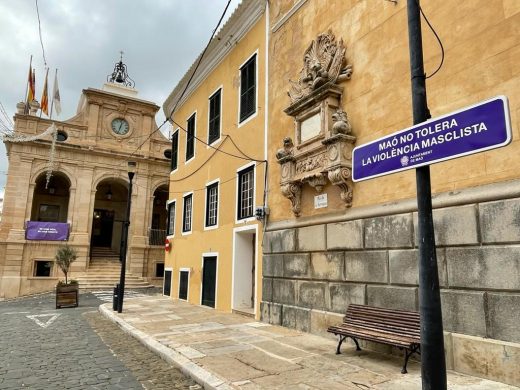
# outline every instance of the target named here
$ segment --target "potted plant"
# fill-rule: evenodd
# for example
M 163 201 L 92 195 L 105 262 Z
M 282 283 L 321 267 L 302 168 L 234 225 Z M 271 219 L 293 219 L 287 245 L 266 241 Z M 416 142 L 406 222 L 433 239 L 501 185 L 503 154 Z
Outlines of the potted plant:
M 68 276 L 71 264 L 77 259 L 77 253 L 75 249 L 66 244 L 59 247 L 56 253 L 55 258 L 56 263 L 65 275 L 65 282 L 59 281 L 56 287 L 56 308 L 67 307 L 78 307 L 78 293 L 79 287 L 78 282 L 74 280 L 68 281 Z

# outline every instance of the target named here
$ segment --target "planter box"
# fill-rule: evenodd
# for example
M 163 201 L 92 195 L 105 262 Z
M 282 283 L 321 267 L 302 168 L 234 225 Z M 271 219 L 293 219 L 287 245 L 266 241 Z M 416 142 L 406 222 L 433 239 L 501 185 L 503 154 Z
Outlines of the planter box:
M 56 308 L 71 307 L 78 307 L 78 298 L 79 284 L 69 284 L 67 285 L 60 285 L 56 286 Z

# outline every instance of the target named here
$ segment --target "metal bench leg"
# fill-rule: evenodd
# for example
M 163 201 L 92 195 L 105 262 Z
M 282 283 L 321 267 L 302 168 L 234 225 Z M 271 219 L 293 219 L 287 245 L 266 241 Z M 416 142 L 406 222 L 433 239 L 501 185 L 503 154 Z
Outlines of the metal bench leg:
M 407 372 L 407 365 L 408 361 L 412 354 L 416 352 L 418 348 L 416 345 L 414 348 L 413 346 L 411 350 L 405 349 L 405 358 L 403 367 L 401 371 L 402 374 L 406 374 Z
M 337 348 L 336 354 L 341 354 L 340 349 L 340 348 L 342 344 L 345 340 L 348 337 L 346 336 L 337 335 L 339 336 L 339 342 Z
M 356 338 L 351 337 L 351 339 L 355 342 L 356 346 L 356 350 L 359 351 L 361 351 L 361 349 L 358 342 Z

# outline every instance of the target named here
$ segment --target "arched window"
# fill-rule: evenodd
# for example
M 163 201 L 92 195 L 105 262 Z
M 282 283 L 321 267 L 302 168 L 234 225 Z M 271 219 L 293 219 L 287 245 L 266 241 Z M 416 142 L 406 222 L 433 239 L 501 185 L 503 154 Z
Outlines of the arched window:
M 55 172 L 47 185 L 46 174 L 42 173 L 36 180 L 36 184 L 34 190 L 31 213 L 31 221 L 52 222 L 67 222 L 70 191 L 70 182 L 66 176 L 61 173 Z

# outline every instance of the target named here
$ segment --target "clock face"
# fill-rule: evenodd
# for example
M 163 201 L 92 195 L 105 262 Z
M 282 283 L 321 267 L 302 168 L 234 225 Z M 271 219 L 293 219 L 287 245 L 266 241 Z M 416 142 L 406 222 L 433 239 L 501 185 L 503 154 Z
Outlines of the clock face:
M 127 121 L 121 118 L 117 118 L 112 121 L 111 125 L 112 129 L 116 134 L 120 135 L 124 135 L 128 133 L 129 129 L 129 125 Z

